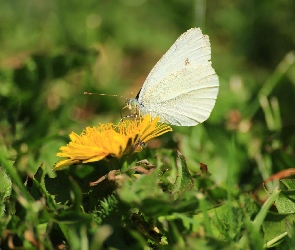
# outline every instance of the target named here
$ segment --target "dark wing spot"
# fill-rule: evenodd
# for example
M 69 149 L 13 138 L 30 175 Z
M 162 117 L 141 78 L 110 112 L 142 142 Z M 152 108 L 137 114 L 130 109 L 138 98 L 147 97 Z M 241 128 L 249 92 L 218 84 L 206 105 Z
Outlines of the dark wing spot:
M 186 66 L 190 64 L 188 58 L 185 60 L 185 66 Z

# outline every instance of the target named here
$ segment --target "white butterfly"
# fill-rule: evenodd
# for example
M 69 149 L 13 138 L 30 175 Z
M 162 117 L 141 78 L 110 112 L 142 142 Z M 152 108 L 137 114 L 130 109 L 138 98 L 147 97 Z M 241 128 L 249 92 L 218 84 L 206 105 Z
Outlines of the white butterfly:
M 211 65 L 211 52 L 209 38 L 207 35 L 203 35 L 200 28 L 192 28 L 180 36 L 176 41 L 158 62 L 150 72 L 136 98 L 128 99 L 125 105 L 130 109 L 132 114 L 143 116 L 149 114 L 153 118 L 159 116 L 161 121 L 171 125 L 184 126 L 194 126 L 205 121 L 209 116 L 215 104 L 218 92 L 219 84 L 218 77 Z

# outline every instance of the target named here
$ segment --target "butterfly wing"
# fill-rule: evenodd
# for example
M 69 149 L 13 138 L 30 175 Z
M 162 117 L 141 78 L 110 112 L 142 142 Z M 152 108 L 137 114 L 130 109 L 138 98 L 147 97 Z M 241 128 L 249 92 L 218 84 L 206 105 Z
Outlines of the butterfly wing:
M 151 71 L 145 81 L 139 94 L 138 99 L 141 103 L 141 97 L 145 95 L 147 90 L 151 88 L 154 85 L 160 82 L 168 76 L 183 69 L 188 64 L 193 66 L 206 65 L 210 64 L 211 54 L 209 38 L 208 36 L 202 34 L 202 31 L 198 28 L 192 28 L 180 36 L 176 41 L 157 63 Z
M 215 104 L 218 92 L 219 84 L 218 78 L 210 63 L 206 65 L 193 66 L 189 64 L 184 67 L 180 70 L 169 75 L 146 90 L 144 95 L 141 96 L 141 110 L 142 115 L 149 114 L 153 117 L 159 116 L 162 122 L 180 126 L 194 126 L 206 120 L 209 116 Z

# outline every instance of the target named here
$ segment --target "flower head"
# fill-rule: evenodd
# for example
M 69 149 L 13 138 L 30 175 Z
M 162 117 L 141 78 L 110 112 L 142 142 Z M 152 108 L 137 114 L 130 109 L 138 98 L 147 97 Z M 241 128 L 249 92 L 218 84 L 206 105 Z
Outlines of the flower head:
M 95 127 L 88 127 L 79 135 L 73 132 L 69 135 L 71 140 L 67 145 L 60 148 L 61 152 L 55 154 L 60 157 L 66 158 L 66 159 L 58 161 L 52 170 L 57 170 L 69 165 L 79 163 L 85 163 L 99 161 L 108 157 L 114 157 L 119 158 L 124 155 L 141 151 L 146 142 L 167 132 L 172 131 L 171 127 L 163 123 L 157 124 L 160 118 L 158 117 L 153 120 L 148 114 L 147 116 L 140 120 L 128 120 L 121 122 L 118 126 L 111 123 L 105 124 L 101 124 Z

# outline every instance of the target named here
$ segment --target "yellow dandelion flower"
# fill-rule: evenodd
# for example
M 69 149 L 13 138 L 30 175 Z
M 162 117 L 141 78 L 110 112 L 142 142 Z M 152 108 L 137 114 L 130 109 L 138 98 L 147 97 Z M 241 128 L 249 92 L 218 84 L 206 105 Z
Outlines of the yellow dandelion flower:
M 60 148 L 60 152 L 55 155 L 66 159 L 58 161 L 52 170 L 57 170 L 69 165 L 80 163 L 86 163 L 99 161 L 108 157 L 114 157 L 119 158 L 124 155 L 141 151 L 143 146 L 146 142 L 167 132 L 172 131 L 171 127 L 163 123 L 157 124 L 160 118 L 158 117 L 152 120 L 149 114 L 139 121 L 129 120 L 124 121 L 118 125 L 115 125 L 111 123 L 105 124 L 101 124 L 95 127 L 88 127 L 79 135 L 73 132 L 69 135 L 71 140 L 67 145 Z

